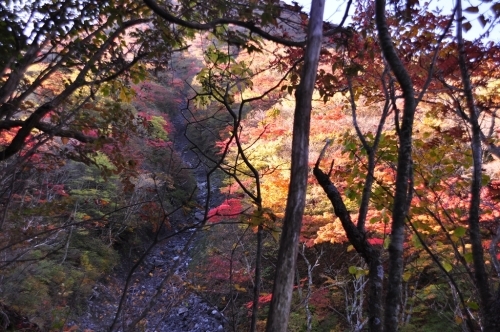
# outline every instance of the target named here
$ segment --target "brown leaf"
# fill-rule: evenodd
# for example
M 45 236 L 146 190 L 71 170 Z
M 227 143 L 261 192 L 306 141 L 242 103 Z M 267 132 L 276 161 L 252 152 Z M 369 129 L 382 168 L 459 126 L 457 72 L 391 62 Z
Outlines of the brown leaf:
M 463 28 L 466 32 L 468 31 L 472 28 L 472 24 L 470 22 L 466 22 L 463 24 Z
M 495 3 L 495 4 L 491 6 L 491 10 L 495 13 L 496 17 L 500 16 L 500 3 Z
M 476 6 L 473 6 L 469 7 L 463 10 L 466 12 L 471 13 L 477 13 L 479 12 L 479 8 Z
M 484 28 L 489 21 L 489 19 L 486 19 L 484 15 L 480 15 L 479 17 L 479 21 L 481 24 L 483 28 Z

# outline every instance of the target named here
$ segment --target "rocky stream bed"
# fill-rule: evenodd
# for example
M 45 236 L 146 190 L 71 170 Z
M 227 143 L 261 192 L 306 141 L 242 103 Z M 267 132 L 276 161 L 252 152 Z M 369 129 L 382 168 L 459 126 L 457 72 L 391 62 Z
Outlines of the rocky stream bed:
M 106 277 L 95 286 L 83 314 L 77 319 L 69 322 L 68 326 L 76 331 L 94 332 L 109 331 L 187 332 L 224 332 L 226 320 L 222 312 L 208 303 L 192 288 L 188 276 L 188 266 L 191 260 L 191 251 L 200 235 L 196 227 L 182 232 L 186 225 L 198 225 L 203 218 L 202 211 L 198 209 L 187 215 L 179 213 L 169 218 L 172 228 L 161 235 L 159 240 L 149 251 L 133 274 L 129 276 L 129 272 L 135 263 L 125 261 L 113 274 Z M 174 145 L 186 167 L 198 164 L 198 157 L 189 147 L 189 142 L 184 135 L 185 121 L 180 113 L 172 120 L 177 130 Z M 205 171 L 198 166 L 194 171 L 198 187 L 196 199 L 200 206 L 204 205 L 207 192 Z M 221 199 L 217 189 L 212 187 L 213 200 L 217 201 Z M 128 278 L 129 285 L 126 296 L 122 298 L 123 291 Z M 146 253 L 148 249 L 147 243 L 143 249 Z M 137 324 L 133 321 L 140 320 Z

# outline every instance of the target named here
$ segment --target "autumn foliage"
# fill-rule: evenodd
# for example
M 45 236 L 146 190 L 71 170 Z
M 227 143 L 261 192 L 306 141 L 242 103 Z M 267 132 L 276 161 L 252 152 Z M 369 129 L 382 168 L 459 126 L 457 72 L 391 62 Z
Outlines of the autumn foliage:
M 309 18 L 296 4 L 279 7 L 275 1 L 243 1 L 235 11 L 233 1 L 221 1 L 212 7 L 195 12 L 186 1 L 162 8 L 184 22 L 202 22 L 197 25 L 183 24 L 155 10 L 150 1 L 77 1 L 26 4 L 18 14 L 6 5 L 0 5 L 0 198 L 1 262 L 0 312 L 37 319 L 36 325 L 47 330 L 68 330 L 67 319 L 83 307 L 102 277 L 113 272 L 121 259 L 152 241 L 198 229 L 183 285 L 225 314 L 228 327 L 234 331 L 263 329 L 272 293 L 279 243 L 289 191 L 295 104 L 303 66 L 304 37 Z M 391 310 L 373 297 L 384 298 L 392 289 L 388 277 L 398 280 L 396 326 L 403 331 L 428 330 L 483 330 L 495 325 L 500 301 L 497 295 L 500 271 L 500 132 L 498 128 L 500 48 L 484 35 L 473 41 L 463 40 L 459 32 L 477 24 L 494 29 L 500 12 L 499 2 L 479 1 L 463 9 L 464 18 L 454 18 L 460 7 L 439 11 L 420 1 L 392 1 L 385 5 L 385 20 L 395 54 L 390 58 L 380 39 L 380 21 L 374 21 L 377 1 L 349 1 L 356 19 L 340 28 L 326 22 L 312 106 L 306 203 L 300 231 L 298 263 L 295 270 L 289 331 L 377 330 L 373 312 Z M 408 112 L 408 95 L 402 75 L 410 82 L 415 107 Z M 394 232 L 397 210 L 404 210 L 399 232 Z M 406 148 L 408 169 L 398 169 Z M 406 186 L 404 205 L 396 192 Z M 401 264 L 394 263 L 399 249 Z M 402 72 L 395 71 L 395 57 Z M 402 235 L 399 248 L 394 237 Z M 401 183 L 402 171 L 409 176 Z

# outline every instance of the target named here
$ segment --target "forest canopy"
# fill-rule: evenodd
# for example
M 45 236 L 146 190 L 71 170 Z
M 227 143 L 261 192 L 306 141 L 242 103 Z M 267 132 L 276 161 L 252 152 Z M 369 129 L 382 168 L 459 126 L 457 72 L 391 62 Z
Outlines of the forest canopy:
M 54 331 L 92 330 L 131 331 L 167 325 L 186 299 L 196 296 L 211 304 L 227 331 L 399 331 L 430 330 L 496 331 L 500 329 L 499 275 L 500 209 L 499 46 L 494 34 L 500 15 L 500 3 L 493 1 L 454 2 L 444 9 L 438 3 L 409 0 L 344 1 L 338 21 L 323 22 L 324 0 L 312 0 L 308 14 L 298 4 L 269 0 L 162 1 L 158 0 L 63 0 L 59 1 L 3 1 L 0 5 L 0 224 L 1 249 L 0 330 L 28 328 Z M 92 324 L 84 313 L 104 309 L 108 318 Z M 482 32 L 469 41 L 462 34 L 477 26 Z M 96 288 L 109 295 L 108 308 L 96 295 Z M 144 283 L 144 294 L 136 291 Z

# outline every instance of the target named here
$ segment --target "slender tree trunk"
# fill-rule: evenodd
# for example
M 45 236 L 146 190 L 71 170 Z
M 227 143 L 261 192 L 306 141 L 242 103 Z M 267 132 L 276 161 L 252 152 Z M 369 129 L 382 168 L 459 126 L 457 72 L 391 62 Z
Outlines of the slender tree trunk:
M 251 323 L 251 327 L 250 332 L 255 332 L 257 327 L 257 318 L 261 285 L 261 267 L 262 245 L 262 240 L 263 226 L 259 224 L 257 234 L 257 245 L 255 267 L 255 275 L 253 301 L 252 314 Z
M 312 330 L 312 313 L 310 307 L 310 299 L 312 294 L 313 280 L 313 275 L 312 273 L 315 268 L 319 266 L 319 262 L 323 253 L 323 249 L 316 255 L 316 259 L 313 264 L 309 261 L 306 255 L 305 250 L 305 244 L 302 244 L 299 253 L 302 257 L 307 267 L 307 281 L 308 281 L 306 294 L 303 300 L 306 313 L 306 331 L 309 332 Z M 297 277 L 298 281 L 298 285 L 300 282 L 299 277 Z
M 370 286 L 368 301 L 368 311 L 369 319 L 368 323 L 369 331 L 374 332 L 379 332 L 383 331 L 383 326 L 381 317 L 383 312 L 382 307 L 382 298 L 383 282 L 384 272 L 380 257 L 380 251 L 372 248 L 369 264 L 369 288 Z
M 399 133 L 399 144 L 395 194 L 392 218 L 391 241 L 389 247 L 389 263 L 384 325 L 386 332 L 398 331 L 398 316 L 401 299 L 401 290 L 403 266 L 403 247 L 405 236 L 404 231 L 410 196 L 410 190 L 409 185 L 411 177 L 412 151 L 412 133 L 414 116 L 416 105 L 412 81 L 406 69 L 396 53 L 386 22 L 385 11 L 385 0 L 375 0 L 376 22 L 382 52 L 397 80 L 403 93 L 404 101 L 404 107 L 401 127 Z
M 482 157 L 481 130 L 478 119 L 478 111 L 475 105 L 470 76 L 467 67 L 465 50 L 462 32 L 462 0 L 457 0 L 457 8 L 456 12 L 457 24 L 457 41 L 459 56 L 459 64 L 466 101 L 469 112 L 469 118 L 471 129 L 471 147 L 473 159 L 473 173 L 470 193 L 471 197 L 468 222 L 472 248 L 474 271 L 476 286 L 479 292 L 481 313 L 484 329 L 486 331 L 498 331 L 500 327 L 498 307 L 492 305 L 492 295 L 490 291 L 490 286 L 484 260 L 484 253 L 483 249 L 479 223 L 480 219 L 480 197 L 482 177 Z
M 292 297 L 293 282 L 298 250 L 299 239 L 305 203 L 308 173 L 309 139 L 312 99 L 315 83 L 320 51 L 322 42 L 323 17 L 325 0 L 312 0 L 307 43 L 303 69 L 301 75 L 301 81 L 296 92 L 296 106 L 294 116 L 291 167 L 291 175 L 283 228 L 281 236 L 272 299 L 266 328 L 266 332 L 286 332 L 287 328 Z
M 369 267 L 369 279 L 370 287 L 368 312 L 369 310 L 369 331 L 376 332 L 382 331 L 382 308 L 381 303 L 383 284 L 383 278 L 384 272 L 380 257 L 380 252 L 368 243 L 365 232 L 360 232 L 356 226 L 352 221 L 349 213 L 336 186 L 331 182 L 329 178 L 319 167 L 319 158 L 314 169 L 314 174 L 317 180 L 327 195 L 334 208 L 335 214 L 340 220 L 345 231 L 348 239 L 355 249 L 363 258 Z

